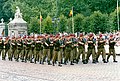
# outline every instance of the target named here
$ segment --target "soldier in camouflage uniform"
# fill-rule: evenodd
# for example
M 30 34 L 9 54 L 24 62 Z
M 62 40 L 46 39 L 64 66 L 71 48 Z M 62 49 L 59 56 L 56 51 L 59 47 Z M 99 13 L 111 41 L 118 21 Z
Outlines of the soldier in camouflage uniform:
M 25 61 L 26 63 L 28 59 L 30 62 L 30 63 L 34 63 L 32 61 L 32 49 L 31 44 L 32 46 L 32 41 L 30 36 L 29 35 L 26 41 L 26 46 L 25 57 Z
M 96 39 L 95 41 L 94 36 L 92 32 L 91 34 L 90 32 L 89 37 L 87 41 L 88 45 L 88 52 L 86 58 L 86 62 L 88 63 L 89 58 L 92 53 L 92 61 L 93 59 L 92 63 L 96 63 L 96 59 L 95 50 Z
M 34 59 L 34 63 L 36 63 L 36 61 L 40 62 L 40 64 L 41 64 L 43 52 L 43 37 L 42 36 L 38 36 L 36 41 L 35 44 L 35 52 Z
M 73 54 L 71 53 L 72 47 L 72 41 L 71 36 L 67 36 L 66 38 L 65 47 L 65 58 L 64 63 L 66 66 L 66 63 L 68 60 L 69 59 L 71 63 L 70 64 L 70 65 L 74 65 L 73 62 Z
M 49 35 L 46 35 L 44 39 L 43 46 L 44 46 L 43 53 L 42 63 L 43 65 L 47 56 L 47 59 L 48 65 L 51 65 L 50 60 L 50 56 L 51 58 L 50 53 L 50 45 L 49 47 L 50 43 L 50 40 Z
M 63 35 L 60 39 L 61 44 L 60 49 L 61 59 L 62 57 L 61 61 L 61 64 L 63 64 L 63 60 L 65 55 L 65 36 Z
M 4 51 L 4 43 L 2 39 L 2 37 L 0 37 L 0 57 L 2 52 L 3 55 Z
M 113 62 L 117 62 L 116 59 L 116 55 L 114 45 L 115 47 L 116 42 L 113 36 L 114 35 L 110 35 L 109 44 L 109 53 L 107 58 L 107 62 L 109 62 L 110 55 L 113 54 Z
M 103 62 L 106 63 L 107 63 L 106 60 L 106 55 L 104 46 L 106 42 L 102 37 L 102 34 L 99 35 L 98 44 L 98 51 L 96 59 L 96 62 L 98 62 L 98 59 L 101 53 L 102 53 Z
M 61 65 L 61 61 L 62 57 L 61 59 L 60 46 L 61 46 L 60 37 L 59 35 L 56 35 L 54 42 L 54 51 L 52 61 L 54 67 L 54 64 L 57 58 L 58 62 L 58 66 L 63 66 Z
M 25 35 L 22 39 L 23 47 L 22 51 L 23 51 L 21 54 L 21 59 L 23 63 L 25 59 L 26 46 L 26 37 Z
M 12 61 L 11 56 L 12 58 L 10 47 L 10 41 L 9 37 L 6 37 L 4 44 L 5 46 L 5 54 L 6 55 L 2 58 L 5 59 L 4 57 L 7 57 L 6 56 L 8 53 L 8 59 Z
M 11 42 L 11 47 L 12 59 L 14 56 L 14 59 L 16 59 L 15 56 L 17 51 L 17 47 L 16 38 L 14 37 L 12 37 Z
M 72 42 L 72 46 L 71 49 L 72 47 L 71 54 L 73 54 L 73 62 L 75 63 L 77 55 L 77 53 L 78 47 L 77 49 L 78 43 L 77 39 L 74 34 L 72 34 L 71 37 Z
M 32 50 L 32 60 L 34 58 L 35 52 L 35 40 L 34 36 L 31 36 L 32 44 L 31 46 Z
M 50 35 L 50 46 L 49 44 L 50 48 L 50 60 L 52 60 L 54 47 L 53 43 L 54 41 L 54 36 L 52 35 Z
M 17 41 L 17 50 L 16 59 L 17 63 L 19 60 L 18 60 L 19 58 L 20 56 L 23 61 L 22 56 L 24 52 L 23 49 L 23 43 L 21 37 L 18 37 L 16 43 Z
M 81 53 L 82 55 L 82 60 L 83 64 L 86 64 L 85 55 L 85 48 L 86 40 L 83 35 L 82 33 L 81 33 L 78 40 L 78 53 L 76 59 L 78 64 Z

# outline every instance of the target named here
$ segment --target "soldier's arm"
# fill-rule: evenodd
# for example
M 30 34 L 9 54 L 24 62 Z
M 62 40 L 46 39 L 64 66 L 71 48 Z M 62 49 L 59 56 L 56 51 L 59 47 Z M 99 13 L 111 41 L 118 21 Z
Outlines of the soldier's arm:
M 89 43 L 93 43 L 93 41 L 86 41 Z
M 80 41 L 77 43 L 84 45 L 84 43 Z
M 46 43 L 45 41 L 45 45 L 48 46 L 50 46 Z
M 20 42 L 19 44 L 18 42 L 17 45 L 21 46 Z
M 6 41 L 5 40 L 4 45 L 8 43 L 8 41 Z

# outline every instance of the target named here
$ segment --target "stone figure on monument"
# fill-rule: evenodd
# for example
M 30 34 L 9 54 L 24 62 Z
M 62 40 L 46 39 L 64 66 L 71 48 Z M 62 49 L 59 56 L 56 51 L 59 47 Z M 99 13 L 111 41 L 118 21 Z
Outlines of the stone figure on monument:
M 8 25 L 8 36 L 13 37 L 11 36 L 19 37 L 17 36 L 24 34 L 22 35 L 26 34 L 27 36 L 27 22 L 23 20 L 22 15 L 22 14 L 19 7 L 17 6 L 16 5 L 16 10 L 14 15 L 14 19 L 10 18 L 10 21 Z
M 20 13 L 20 9 L 17 5 L 16 8 L 15 18 L 22 18 L 22 13 Z

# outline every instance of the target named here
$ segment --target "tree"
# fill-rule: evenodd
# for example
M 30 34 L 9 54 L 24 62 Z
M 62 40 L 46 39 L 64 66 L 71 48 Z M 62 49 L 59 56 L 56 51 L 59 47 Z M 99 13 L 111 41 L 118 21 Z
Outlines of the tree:
M 83 22 L 84 16 L 81 14 L 77 14 L 74 18 L 74 26 L 75 32 L 82 32 L 84 28 L 83 27 Z
M 57 28 L 53 27 L 52 22 L 52 18 L 49 16 L 47 16 L 47 18 L 43 20 L 42 27 L 43 34 L 44 33 L 53 33 L 55 29 L 56 31 L 56 29 Z
M 70 19 L 67 19 L 67 28 L 66 32 L 71 33 L 72 31 L 72 18 L 68 18 Z
M 85 17 L 83 21 L 83 29 L 84 27 L 83 31 L 86 32 L 93 32 L 93 28 L 92 23 L 94 22 L 91 21 L 91 17 L 87 16 L 89 17 Z
M 118 25 L 117 21 L 118 23 L 117 18 L 117 10 L 115 8 L 115 11 L 111 13 L 110 12 L 109 21 L 109 26 L 111 30 L 118 30 Z M 119 13 L 119 20 L 120 18 L 120 12 Z M 120 11 L 120 7 L 119 6 L 119 11 Z
M 116 12 L 112 12 L 116 9 L 116 2 L 118 0 L 79 0 L 81 1 L 77 0 L 0 0 L 0 10 L 1 8 L 0 14 L 0 18 L 4 18 L 8 23 L 10 17 L 14 18 L 15 9 L 16 11 L 16 6 L 19 6 L 23 15 L 24 20 L 27 21 L 29 26 L 30 26 L 32 22 L 31 18 L 38 17 L 39 20 L 40 12 L 42 13 L 43 20 L 49 15 L 51 18 L 55 17 L 59 18 L 59 16 L 61 16 L 62 18 L 60 22 L 59 26 L 63 28 L 61 31 L 65 31 L 65 29 L 63 23 L 67 22 L 67 24 L 66 28 L 68 28 L 67 31 L 72 32 L 71 30 L 72 28 L 71 18 L 69 17 L 69 13 L 73 6 L 73 10 L 75 21 L 75 32 L 80 31 L 81 31 L 80 29 L 84 30 L 85 31 L 91 31 L 95 32 L 102 31 L 108 31 L 109 27 L 116 30 L 117 25 L 115 17 Z M 61 15 L 64 15 L 66 17 L 67 21 L 63 21 L 63 18 Z M 95 11 L 99 11 L 101 13 L 95 13 Z M 85 25 L 84 23 L 82 28 L 82 26 L 83 21 L 84 20 Z M 82 21 L 82 14 L 84 17 Z M 90 22 L 86 21 L 85 20 L 90 20 Z M 109 22 L 107 21 L 107 17 L 109 20 Z M 120 0 L 119 1 L 119 6 L 120 4 Z M 110 15 L 110 18 L 107 16 Z M 98 14 L 98 16 L 96 15 L 94 14 Z M 92 28 L 90 29 L 86 29 L 88 28 Z M 103 24 L 101 23 L 105 23 L 106 24 Z M 54 29 L 58 30 L 57 28 Z M 78 15 L 79 13 L 80 15 L 80 16 Z M 90 18 L 91 19 L 93 20 L 91 21 Z M 87 28 L 84 28 L 86 27 L 87 25 Z M 52 32 L 54 31 L 49 31 Z M 80 19 L 80 23 L 79 21 Z M 101 24 L 101 26 L 99 25 Z M 68 18 L 70 19 L 67 19 Z M 102 21 L 104 22 L 101 22 Z M 39 33 L 39 30 L 38 31 Z
M 66 32 L 67 28 L 66 27 L 67 23 L 67 19 L 63 14 L 62 16 L 61 14 L 60 19 L 59 25 L 60 23 L 59 28 L 59 32 Z
M 40 25 L 38 18 L 39 17 L 34 17 L 30 19 L 29 29 L 29 33 L 32 33 L 30 32 L 35 33 L 40 33 L 40 27 L 39 23 Z
M 91 25 L 92 27 L 93 25 L 93 32 L 98 33 L 100 31 L 101 32 L 105 32 L 107 27 L 109 26 L 107 26 L 108 22 L 107 24 L 108 20 L 108 15 L 107 14 L 103 14 L 99 11 L 95 11 L 90 17 L 91 17 L 91 22 L 92 20 Z

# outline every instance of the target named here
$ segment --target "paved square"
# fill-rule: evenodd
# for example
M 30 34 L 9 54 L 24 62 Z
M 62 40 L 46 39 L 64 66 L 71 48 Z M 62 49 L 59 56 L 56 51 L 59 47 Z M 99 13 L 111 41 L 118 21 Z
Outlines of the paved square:
M 4 61 L 0 60 L 0 81 L 120 81 L 120 76 L 119 78 L 120 72 L 120 56 L 117 56 L 118 63 L 113 63 L 112 61 L 112 57 L 110 57 L 110 62 L 105 64 L 101 61 L 100 62 L 96 64 L 92 64 L 91 61 L 87 64 L 83 65 L 80 61 L 79 64 L 72 65 L 74 66 L 67 64 L 69 65 L 64 65 L 61 67 L 48 65 L 46 63 L 45 65 L 26 63 L 11 61 L 7 61 L 9 60 Z M 100 55 L 100 59 L 99 60 L 102 60 Z

